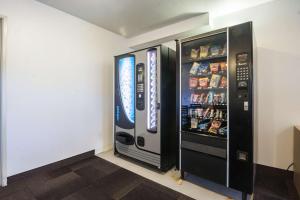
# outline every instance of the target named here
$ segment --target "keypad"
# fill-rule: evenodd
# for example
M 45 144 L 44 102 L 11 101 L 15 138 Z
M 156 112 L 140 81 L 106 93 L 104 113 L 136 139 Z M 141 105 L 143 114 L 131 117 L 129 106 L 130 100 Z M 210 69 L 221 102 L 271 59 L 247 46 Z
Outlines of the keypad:
M 237 81 L 242 81 L 249 80 L 249 71 L 247 66 L 242 66 L 244 67 L 238 67 L 237 70 L 236 74 L 237 78 Z

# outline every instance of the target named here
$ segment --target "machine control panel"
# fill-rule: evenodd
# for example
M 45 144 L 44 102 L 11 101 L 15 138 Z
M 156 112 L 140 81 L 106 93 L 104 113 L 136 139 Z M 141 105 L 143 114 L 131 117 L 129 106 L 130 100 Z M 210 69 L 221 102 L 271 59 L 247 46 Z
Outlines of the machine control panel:
M 145 65 L 142 63 L 138 63 L 136 67 L 136 106 L 138 110 L 144 110 L 145 106 L 145 73 Z
M 238 89 L 247 89 L 248 87 L 249 73 L 250 75 L 249 68 L 249 57 L 248 53 L 240 53 L 236 55 L 236 75 L 237 85 Z

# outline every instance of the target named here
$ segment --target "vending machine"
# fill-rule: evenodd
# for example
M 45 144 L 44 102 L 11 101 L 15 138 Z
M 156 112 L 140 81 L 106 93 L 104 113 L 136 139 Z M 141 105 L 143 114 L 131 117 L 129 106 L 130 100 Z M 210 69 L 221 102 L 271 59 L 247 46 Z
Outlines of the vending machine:
M 158 168 L 164 172 L 174 165 L 176 160 L 176 56 L 175 51 L 162 45 L 129 53 L 115 57 L 115 77 L 114 128 L 114 146 L 115 154 L 123 155 L 129 157 L 142 161 Z
M 179 137 L 180 145 L 180 157 L 179 167 L 181 171 L 182 179 L 187 172 L 215 182 L 241 191 L 245 194 L 251 194 L 253 191 L 253 94 L 252 90 L 253 76 L 253 47 L 252 22 L 246 23 L 226 28 L 178 41 L 177 48 L 180 52 L 179 71 L 180 75 L 179 104 L 181 108 L 179 112 L 180 120 L 180 133 Z

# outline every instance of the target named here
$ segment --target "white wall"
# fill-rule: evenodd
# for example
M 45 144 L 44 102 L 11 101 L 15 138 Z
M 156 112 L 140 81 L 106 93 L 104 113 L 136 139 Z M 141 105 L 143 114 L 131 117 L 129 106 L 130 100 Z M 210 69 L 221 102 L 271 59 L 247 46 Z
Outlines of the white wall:
M 7 168 L 9 176 L 18 173 L 94 149 L 99 151 L 110 147 L 112 138 L 112 84 L 113 56 L 126 51 L 124 39 L 119 36 L 74 17 L 39 3 L 32 0 L 0 0 L 0 15 L 7 16 L 8 32 L 7 45 L 6 74 L 7 84 L 5 97 L 7 101 Z
M 292 151 L 293 147 L 293 125 L 300 124 L 300 105 L 299 101 L 300 97 L 300 38 L 300 0 L 276 0 L 254 7 L 245 9 L 235 12 L 231 10 L 226 11 L 228 6 L 218 6 L 218 8 L 210 10 L 211 19 L 210 20 L 212 25 L 209 29 L 215 29 L 224 27 L 249 21 L 253 21 L 254 29 L 256 38 L 258 58 L 257 61 L 257 75 L 256 79 L 257 91 L 257 109 L 256 113 L 257 117 L 256 130 L 257 137 L 255 142 L 256 162 L 262 164 L 285 169 L 292 163 L 293 155 Z M 154 37 L 144 34 L 128 40 L 128 46 L 138 45 L 141 41 L 148 42 Z M 185 27 L 179 26 L 178 29 L 186 30 Z M 207 27 L 203 27 L 203 32 L 208 31 Z M 193 26 L 197 28 L 197 21 Z M 193 27 L 191 23 L 187 27 Z M 228 13 L 223 16 L 222 13 Z

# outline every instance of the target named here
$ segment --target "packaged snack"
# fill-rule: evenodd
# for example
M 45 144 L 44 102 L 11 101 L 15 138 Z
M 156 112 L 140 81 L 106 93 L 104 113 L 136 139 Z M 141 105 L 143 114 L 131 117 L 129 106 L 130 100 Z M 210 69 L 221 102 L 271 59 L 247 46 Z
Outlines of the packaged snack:
M 191 103 L 197 103 L 197 102 L 199 95 L 197 94 L 191 94 Z
M 220 67 L 221 71 L 225 72 L 226 70 L 227 72 L 227 63 L 225 62 L 220 62 Z
M 208 118 L 210 110 L 210 108 L 207 108 L 203 114 L 203 118 Z
M 221 123 L 221 122 L 217 120 L 213 120 L 211 124 L 211 126 L 208 131 L 209 132 L 215 134 L 217 134 L 219 127 L 220 129 Z
M 208 88 L 209 78 L 205 77 L 206 78 L 199 78 L 199 84 L 200 88 Z
M 222 93 L 220 93 L 219 102 L 221 104 L 226 104 L 226 99 L 227 101 L 226 97 L 226 93 L 224 92 Z
M 197 74 L 200 64 L 196 62 L 194 62 L 190 70 L 190 74 L 194 75 L 198 75 Z
M 221 80 L 221 75 L 213 74 L 210 81 L 210 87 L 215 88 L 217 88 L 219 86 L 220 78 Z
M 207 120 L 203 120 L 199 125 L 199 129 L 203 131 L 206 131 L 208 128 L 210 123 L 210 119 L 205 119 Z
M 198 75 L 207 74 L 209 70 L 209 63 L 205 62 L 206 63 L 200 63 L 199 70 L 198 71 Z
M 194 118 L 191 118 L 191 127 L 192 129 L 196 129 L 198 126 L 198 119 Z
M 223 120 L 223 112 L 224 111 L 220 110 L 219 115 L 219 119 Z
M 199 98 L 197 103 L 202 104 L 204 102 L 205 98 L 205 93 L 201 93 L 200 97 Z
M 190 57 L 193 59 L 197 59 L 199 52 L 199 50 L 195 49 L 191 49 L 191 53 Z
M 220 104 L 220 99 L 221 95 L 219 93 L 215 93 L 214 96 L 213 100 L 213 104 L 217 105 Z
M 207 96 L 207 102 L 208 104 L 212 104 L 213 102 L 214 92 L 210 91 Z
M 200 46 L 200 58 L 207 58 L 209 53 L 209 50 L 210 46 L 208 45 L 204 45 L 206 46 Z
M 215 119 L 219 119 L 219 116 L 220 110 L 217 109 L 215 115 Z
M 203 117 L 203 109 L 201 108 L 197 108 L 196 111 L 196 117 L 201 118 Z
M 226 136 L 227 134 L 227 126 L 223 126 L 225 127 L 220 128 L 218 131 L 219 134 L 223 136 Z
M 192 77 L 194 78 L 190 78 L 189 80 L 189 84 L 190 88 L 194 88 L 198 86 L 198 78 Z
M 211 57 L 218 56 L 222 53 L 220 52 L 221 50 L 222 49 L 220 45 L 213 45 L 210 49 L 210 55 Z
M 218 73 L 219 69 L 219 67 L 220 63 L 210 63 L 210 69 L 211 73 Z
M 214 109 L 211 109 L 210 115 L 209 118 L 212 118 L 210 119 L 214 118 Z
M 226 88 L 227 86 L 227 77 L 223 76 L 221 79 L 220 86 L 220 88 Z

